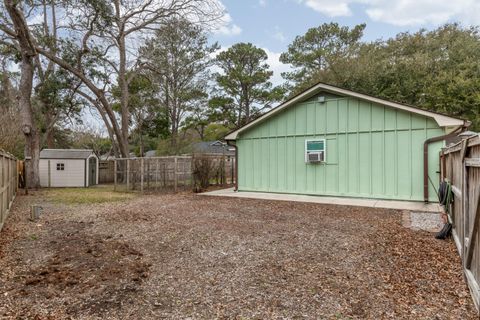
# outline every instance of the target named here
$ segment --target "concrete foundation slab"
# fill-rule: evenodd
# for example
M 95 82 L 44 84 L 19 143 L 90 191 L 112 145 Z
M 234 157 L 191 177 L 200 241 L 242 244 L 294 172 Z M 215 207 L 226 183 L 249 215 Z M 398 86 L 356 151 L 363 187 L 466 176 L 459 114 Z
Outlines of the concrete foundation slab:
M 285 194 L 254 192 L 235 192 L 233 188 L 225 189 L 202 193 L 202 195 L 211 196 L 245 198 L 271 200 L 288 201 L 313 203 L 342 205 L 392 209 L 413 211 L 420 212 L 425 212 L 438 213 L 443 211 L 438 203 L 432 203 L 426 204 L 422 202 L 384 200 L 336 197 L 311 196 L 307 195 Z

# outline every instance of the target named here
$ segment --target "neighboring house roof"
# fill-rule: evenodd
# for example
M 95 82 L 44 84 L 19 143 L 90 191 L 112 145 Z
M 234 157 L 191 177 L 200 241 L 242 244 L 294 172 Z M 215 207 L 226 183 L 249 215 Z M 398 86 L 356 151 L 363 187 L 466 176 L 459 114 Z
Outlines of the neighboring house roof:
M 219 141 L 202 141 L 204 142 L 199 142 L 194 144 L 193 147 L 193 151 L 197 153 L 216 154 L 234 155 L 236 153 L 235 152 L 234 148 L 229 147 L 226 143 Z
M 149 150 L 151 151 L 147 151 L 144 155 L 146 157 L 156 157 L 157 155 L 157 151 L 155 150 Z
M 480 133 L 475 132 L 471 131 L 464 131 L 456 136 L 449 138 L 446 140 L 446 144 L 447 146 L 458 143 L 459 142 L 464 139 L 467 139 L 477 135 L 480 135 Z
M 94 156 L 93 150 L 85 149 L 43 149 L 40 153 L 40 159 L 86 159 L 92 155 L 93 154 Z
M 102 155 L 98 158 L 102 161 L 114 160 L 115 158 L 115 156 L 109 154 L 106 154 Z
M 318 84 L 297 95 L 283 103 L 256 119 L 250 122 L 244 126 L 232 132 L 225 136 L 225 140 L 234 140 L 237 138 L 238 134 L 273 116 L 286 108 L 290 107 L 296 103 L 301 102 L 310 98 L 321 92 L 325 92 L 345 96 L 353 97 L 358 99 L 391 107 L 397 109 L 425 116 L 434 119 L 440 127 L 454 127 L 467 126 L 471 123 L 462 119 L 452 117 L 442 114 L 425 110 L 415 107 L 374 97 L 323 83 L 318 83 Z

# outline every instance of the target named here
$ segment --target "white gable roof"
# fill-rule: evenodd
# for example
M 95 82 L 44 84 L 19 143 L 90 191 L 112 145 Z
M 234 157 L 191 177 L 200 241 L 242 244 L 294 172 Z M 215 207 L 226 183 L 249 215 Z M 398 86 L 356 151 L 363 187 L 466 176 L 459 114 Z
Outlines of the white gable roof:
M 240 128 L 228 134 L 225 138 L 225 140 L 234 140 L 237 138 L 238 134 L 250 128 L 290 106 L 303 101 L 314 96 L 320 92 L 326 92 L 346 96 L 353 97 L 358 99 L 391 107 L 397 109 L 425 116 L 434 119 L 440 127 L 453 127 L 468 126 L 469 122 L 462 119 L 452 117 L 438 113 L 425 110 L 403 104 L 390 101 L 359 93 L 345 89 L 322 83 L 320 83 L 285 102 L 251 122 Z

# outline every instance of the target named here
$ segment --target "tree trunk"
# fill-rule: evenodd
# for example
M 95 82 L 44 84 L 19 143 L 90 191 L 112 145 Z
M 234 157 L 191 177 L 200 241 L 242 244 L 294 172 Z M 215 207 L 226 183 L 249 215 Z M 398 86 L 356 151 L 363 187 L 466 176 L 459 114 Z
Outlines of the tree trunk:
M 36 188 L 40 186 L 39 173 L 40 143 L 40 138 L 38 129 L 35 123 L 31 101 L 31 97 L 34 73 L 34 58 L 36 54 L 32 40 L 30 36 L 27 24 L 21 9 L 18 8 L 19 2 L 15 0 L 4 0 L 5 6 L 11 18 L 15 31 L 17 40 L 19 44 L 21 57 L 21 76 L 19 88 L 19 96 L 17 97 L 22 117 L 22 131 L 26 140 L 25 149 L 25 158 L 27 161 L 26 169 L 27 187 L 32 188 Z
M 54 130 L 52 129 L 53 130 L 48 130 L 46 133 L 46 142 L 47 148 L 52 149 L 56 148 L 55 147 Z
M 34 121 L 33 112 L 31 104 L 31 95 L 34 70 L 33 61 L 32 57 L 27 55 L 22 55 L 21 68 L 21 76 L 19 92 L 19 105 L 22 116 L 22 129 L 25 139 L 26 174 L 27 188 L 37 188 L 40 186 L 39 171 L 40 145 L 40 138 L 38 130 Z
M 54 126 L 52 117 L 47 107 L 45 106 L 49 103 L 46 101 L 41 101 L 44 105 L 47 112 L 46 111 L 45 118 L 45 124 L 46 130 L 44 134 L 44 138 L 47 146 L 50 150 L 51 149 L 55 148 L 54 129 Z
M 33 116 L 33 112 L 31 100 L 33 77 L 34 71 L 33 60 L 33 56 L 28 53 L 22 53 L 21 68 L 20 66 L 21 73 L 18 102 L 22 116 L 22 130 L 25 137 L 25 158 L 27 161 L 26 169 L 27 183 L 27 188 L 36 188 L 40 187 L 40 175 L 39 171 L 40 153 L 40 135 Z
M 121 125 L 122 143 L 126 143 L 128 149 L 129 128 L 130 122 L 129 97 L 129 93 L 127 80 L 126 61 L 126 50 L 125 37 L 121 35 L 118 40 L 120 57 L 119 70 L 119 84 L 121 92 L 120 103 L 121 101 Z M 129 152 L 123 156 L 128 157 Z

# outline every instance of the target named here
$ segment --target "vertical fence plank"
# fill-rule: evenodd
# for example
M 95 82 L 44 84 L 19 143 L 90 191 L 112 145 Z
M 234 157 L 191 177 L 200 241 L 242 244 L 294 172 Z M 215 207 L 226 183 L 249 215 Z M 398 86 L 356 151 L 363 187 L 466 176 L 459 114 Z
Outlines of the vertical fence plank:
M 159 187 L 158 184 L 159 184 L 158 180 L 159 170 L 159 159 L 156 159 L 155 174 L 155 190 L 157 191 Z
M 128 159 L 126 159 L 126 188 L 128 192 L 131 189 L 129 188 L 130 182 L 130 160 Z
M 11 155 L 0 150 L 0 232 L 4 224 L 11 208 L 16 195 L 18 190 L 18 167 L 17 160 Z
M 480 276 L 480 255 L 478 254 L 480 246 L 480 238 L 479 234 L 480 224 L 480 168 L 471 165 L 477 161 L 480 161 L 480 137 L 476 136 L 463 140 L 459 143 L 443 149 L 442 154 L 442 175 L 452 183 L 456 194 L 454 202 L 451 207 L 450 219 L 453 225 L 453 235 L 461 260 L 465 278 L 471 292 L 474 303 L 478 310 L 480 303 L 480 288 L 479 284 Z
M 144 158 L 141 158 L 140 163 L 140 190 L 143 194 L 144 188 Z
M 178 190 L 178 175 L 177 171 L 178 159 L 176 156 L 174 159 L 174 190 L 176 193 Z
M 4 157 L 0 150 L 0 190 L 2 190 L 3 190 L 4 186 Z M 5 219 L 4 214 L 4 196 L 3 191 L 1 191 L 0 194 L 0 230 L 3 225 L 4 219 Z
M 118 165 L 116 158 L 114 161 L 114 191 L 118 190 L 117 189 L 117 163 Z

